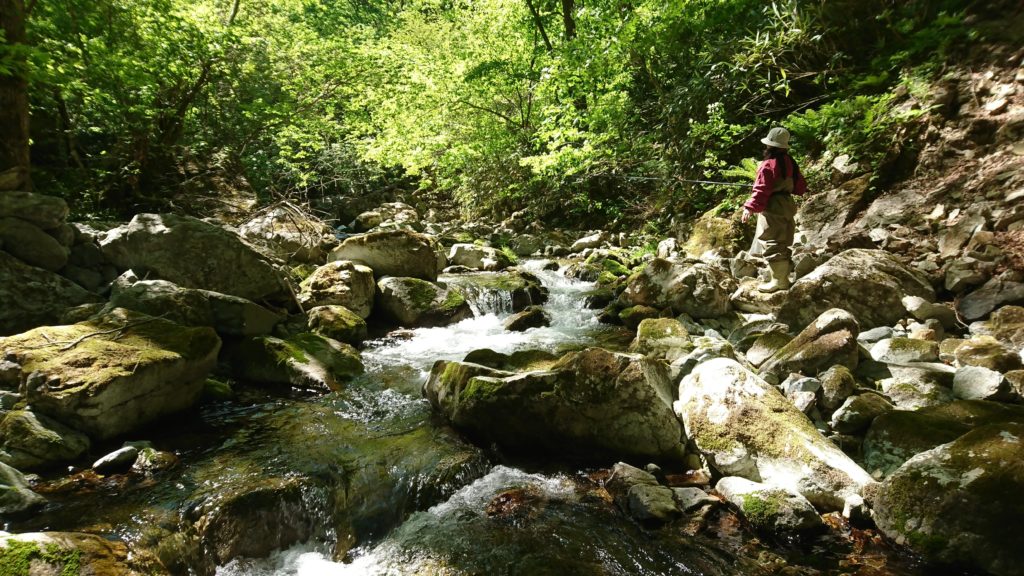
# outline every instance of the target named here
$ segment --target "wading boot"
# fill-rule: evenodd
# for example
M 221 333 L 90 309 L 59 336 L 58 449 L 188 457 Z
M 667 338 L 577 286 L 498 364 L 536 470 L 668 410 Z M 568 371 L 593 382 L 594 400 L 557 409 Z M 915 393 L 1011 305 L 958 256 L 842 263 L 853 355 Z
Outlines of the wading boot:
M 787 260 L 769 261 L 769 267 L 771 279 L 768 283 L 760 284 L 757 288 L 759 291 L 769 293 L 784 290 L 788 290 L 790 287 L 789 275 L 791 267 L 791 262 Z

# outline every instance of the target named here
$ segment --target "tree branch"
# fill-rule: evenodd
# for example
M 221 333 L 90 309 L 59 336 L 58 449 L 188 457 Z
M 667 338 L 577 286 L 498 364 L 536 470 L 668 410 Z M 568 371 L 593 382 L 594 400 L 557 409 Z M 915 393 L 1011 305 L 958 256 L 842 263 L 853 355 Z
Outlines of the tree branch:
M 553 47 L 544 27 L 543 22 L 539 13 L 531 0 L 526 0 L 526 3 L 533 17 L 536 26 L 540 33 L 548 52 L 553 52 Z

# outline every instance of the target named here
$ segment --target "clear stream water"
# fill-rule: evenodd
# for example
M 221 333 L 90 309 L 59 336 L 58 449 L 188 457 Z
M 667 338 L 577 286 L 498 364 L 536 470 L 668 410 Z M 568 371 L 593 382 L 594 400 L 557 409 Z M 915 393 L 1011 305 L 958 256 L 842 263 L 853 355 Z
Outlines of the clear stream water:
M 727 513 L 714 532 L 697 534 L 682 528 L 648 529 L 624 516 L 600 486 L 601 471 L 577 469 L 562 463 L 514 463 L 471 446 L 434 414 L 420 390 L 435 360 L 462 360 L 469 352 L 485 348 L 507 354 L 522 350 L 542 350 L 554 353 L 596 345 L 622 350 L 629 342 L 628 332 L 598 323 L 597 312 L 583 306 L 590 285 L 541 268 L 542 262 L 526 262 L 524 267 L 538 276 L 550 293 L 545 308 L 553 320 L 550 327 L 510 333 L 502 328 L 512 306 L 506 295 L 478 290 L 474 299 L 476 316 L 451 326 L 403 331 L 366 343 L 362 352 L 366 374 L 341 391 L 314 396 L 240 388 L 236 400 L 205 404 L 195 413 L 162 422 L 145 433 L 158 449 L 176 453 L 181 461 L 173 470 L 144 478 L 57 474 L 45 481 L 50 504 L 40 513 L 7 525 L 8 531 L 87 531 L 126 541 L 134 550 L 155 550 L 162 560 L 181 558 L 173 572 L 223 576 L 318 575 L 409 576 L 663 575 L 698 574 L 703 576 L 763 574 L 765 546 L 754 542 Z M 823 568 L 825 573 L 920 575 L 931 574 L 867 540 L 856 553 L 869 570 L 832 572 L 849 552 L 848 544 L 827 541 L 799 549 L 780 543 L 770 547 L 801 565 Z M 180 534 L 183 525 L 197 526 L 203 512 L 233 505 L 228 495 L 251 495 L 255 486 L 274 496 L 269 516 L 228 515 L 244 519 L 242 526 L 206 528 L 204 560 L 197 559 Z M 235 551 L 211 562 L 232 539 L 219 540 L 221 531 L 246 530 L 264 544 L 291 533 L 268 558 L 235 558 Z M 475 286 L 473 274 L 442 277 L 442 281 Z

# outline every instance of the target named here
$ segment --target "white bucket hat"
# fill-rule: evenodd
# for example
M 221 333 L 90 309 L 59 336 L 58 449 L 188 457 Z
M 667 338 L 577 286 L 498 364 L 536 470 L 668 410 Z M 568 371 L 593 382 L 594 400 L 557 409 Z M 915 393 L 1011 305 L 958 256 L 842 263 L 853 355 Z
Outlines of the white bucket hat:
M 780 127 L 776 127 L 771 129 L 766 137 L 761 139 L 762 143 L 768 146 L 783 149 L 788 149 L 789 147 L 790 133 L 784 128 Z

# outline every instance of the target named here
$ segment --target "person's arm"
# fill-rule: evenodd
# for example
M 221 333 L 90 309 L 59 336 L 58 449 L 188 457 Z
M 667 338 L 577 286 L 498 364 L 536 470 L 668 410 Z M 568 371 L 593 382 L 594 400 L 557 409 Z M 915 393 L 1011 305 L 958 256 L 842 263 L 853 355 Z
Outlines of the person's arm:
M 742 221 L 746 222 L 750 214 L 763 212 L 767 206 L 769 200 L 776 180 L 775 169 L 776 160 L 770 159 L 762 162 L 758 170 L 753 187 L 751 198 L 745 203 L 743 212 Z

